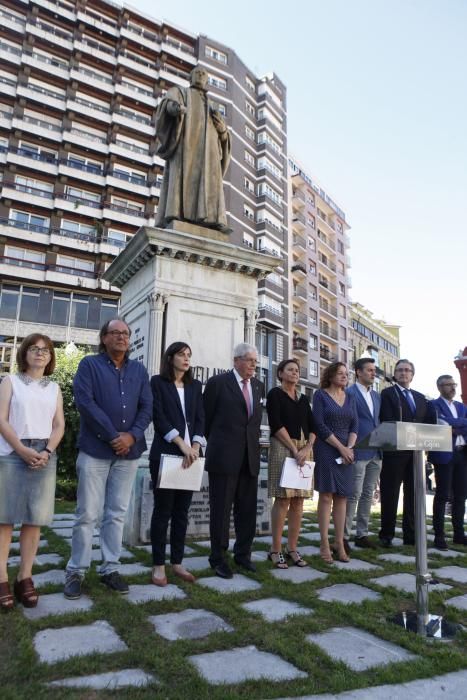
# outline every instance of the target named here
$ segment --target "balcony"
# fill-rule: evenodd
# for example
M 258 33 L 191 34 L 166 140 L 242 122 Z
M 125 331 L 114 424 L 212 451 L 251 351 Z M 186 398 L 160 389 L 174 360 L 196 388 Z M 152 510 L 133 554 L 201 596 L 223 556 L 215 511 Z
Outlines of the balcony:
M 108 173 L 106 179 L 106 185 L 145 196 L 148 196 L 149 192 L 148 186 L 146 180 L 142 178 L 121 173 Z
M 53 191 L 45 190 L 29 186 L 14 182 L 4 182 L 2 190 L 2 198 L 7 198 L 15 201 L 52 209 L 54 195 Z
M 118 141 L 110 143 L 109 150 L 110 154 L 114 154 L 124 158 L 133 160 L 138 163 L 148 165 L 152 165 L 152 157 L 149 153 L 148 150 L 134 144 L 121 141 Z
M 189 73 L 185 71 L 178 69 L 170 64 L 165 63 L 160 66 L 159 74 L 159 78 L 178 85 L 184 87 L 188 86 L 189 82 Z
M 2 7 L 0 10 L 0 20 L 1 24 L 4 29 L 9 29 L 22 35 L 24 34 L 24 29 L 26 22 L 26 17 L 21 18 L 14 14 L 9 12 L 6 8 Z
M 269 222 L 265 220 L 261 221 L 257 221 L 255 227 L 258 234 L 267 232 L 271 234 L 280 241 L 281 245 L 285 242 L 284 239 L 284 235 L 281 229 L 279 229 L 275 226 L 274 226 Z
M 9 130 L 11 128 L 11 124 L 13 115 L 13 111 L 0 110 L 0 127 L 4 128 Z M 5 151 L 7 150 L 6 148 Z
M 21 118 L 14 117 L 12 120 L 12 129 L 15 129 L 43 137 L 49 140 L 62 141 L 62 129 L 61 125 L 53 124 L 41 119 L 39 119 L 26 115 Z
M 41 172 L 53 175 L 57 175 L 58 171 L 58 158 L 51 155 L 37 153 L 24 148 L 16 148 L 12 147 L 8 149 L 6 160 L 9 163 L 13 163 L 29 169 L 35 169 Z
M 46 268 L 46 264 L 42 263 L 34 262 L 15 258 L 7 256 L 0 256 L 0 277 L 5 278 L 5 276 L 14 276 L 19 275 L 24 278 L 25 273 L 16 272 L 17 268 L 27 269 L 27 279 L 30 281 L 44 281 Z
M 21 63 L 21 47 L 19 46 L 17 48 L 5 43 L 0 40 L 0 60 L 4 63 L 8 63 L 18 65 Z
M 181 60 L 191 63 L 194 67 L 198 61 L 195 57 L 195 49 L 190 45 L 168 36 L 164 38 L 163 37 L 161 49 L 168 54 L 175 56 Z
M 319 308 L 335 318 L 337 318 L 337 307 L 331 305 L 327 303 L 328 302 L 321 297 L 319 299 Z
M 109 34 L 113 37 L 119 37 L 119 29 L 114 22 L 105 18 L 105 15 L 102 15 L 102 19 L 97 19 L 92 15 L 87 13 L 85 9 L 83 10 L 78 10 L 77 17 L 78 21 L 81 21 L 92 27 L 100 32 L 103 32 Z
M 73 49 L 73 36 L 71 32 L 67 32 L 51 24 L 46 23 L 39 20 L 34 21 L 28 20 L 26 24 L 26 32 L 42 39 L 46 44 L 50 43 L 54 44 L 71 52 Z
M 292 241 L 293 247 L 302 251 L 306 252 L 306 239 L 302 236 L 294 232 Z
M 336 265 L 328 258 L 321 253 L 318 253 L 318 258 L 321 264 L 325 266 L 329 269 L 334 272 L 336 272 Z
M 322 322 L 321 321 L 319 325 L 320 333 L 322 334 L 337 341 L 338 339 L 338 334 L 336 330 L 335 330 L 327 324 Z
M 152 78 L 153 80 L 157 80 L 159 76 L 154 63 L 145 58 L 128 54 L 127 56 L 125 52 L 120 52 L 118 56 L 118 65 L 124 66 L 135 72 L 139 73 L 143 76 Z
M 151 117 L 144 117 L 137 115 L 132 115 L 124 113 L 117 109 L 112 112 L 112 119 L 113 123 L 118 124 L 150 136 L 154 136 L 154 127 L 151 123 Z
M 307 272 L 306 266 L 302 263 L 294 263 L 296 264 L 292 265 L 291 270 L 292 274 L 296 274 L 300 276 L 305 276 L 306 278 Z
M 105 108 L 102 106 L 80 98 L 72 98 L 67 100 L 66 105 L 66 109 L 84 115 L 89 119 L 90 119 L 110 124 L 112 120 L 109 108 Z
M 283 315 L 282 311 L 279 311 L 273 307 L 267 304 L 258 306 L 259 315 L 258 322 L 260 322 L 275 328 L 282 328 L 284 323 Z
M 73 284 L 72 279 L 77 286 L 90 289 L 97 289 L 97 280 L 96 273 L 88 270 L 83 270 L 61 265 L 51 264 L 46 266 L 46 273 L 45 277 L 46 281 L 64 284 L 67 285 Z
M 102 206 L 101 202 L 80 197 L 67 193 L 57 194 L 55 200 L 55 207 L 69 212 L 71 211 L 75 211 L 83 216 L 98 218 L 102 218 Z
M 73 129 L 63 131 L 63 141 L 69 142 L 88 150 L 94 150 L 105 155 L 109 153 L 109 147 L 104 138 Z
M 306 199 L 305 198 L 305 194 L 299 189 L 293 189 L 292 197 L 297 200 L 297 203 L 301 203 L 305 204 Z
M 48 107 L 55 109 L 58 111 L 64 111 L 66 107 L 65 95 L 56 92 L 33 84 L 26 85 L 17 85 L 17 96 L 25 98 L 29 102 L 37 102 L 41 104 L 47 104 Z
M 300 366 L 299 374 L 301 379 L 307 379 L 308 377 L 308 372 L 306 367 Z
M 115 83 L 115 94 L 124 96 L 152 107 L 156 107 L 157 103 L 157 99 L 154 95 L 152 90 L 125 83 Z
M 142 27 L 138 27 L 130 25 L 120 29 L 120 35 L 123 39 L 125 37 L 138 44 L 154 51 L 160 51 L 160 36 Z
M 264 281 L 264 285 L 265 289 L 274 293 L 282 297 L 283 297 L 284 292 L 282 284 L 280 285 L 266 278 Z
M 292 344 L 293 350 L 297 352 L 301 352 L 307 354 L 308 350 L 308 343 L 306 339 L 299 336 L 295 336 L 293 339 Z
M 293 211 L 292 216 L 292 226 L 301 231 L 305 230 L 306 226 L 306 220 L 304 216 L 300 213 L 295 211 Z
M 124 223 L 126 223 L 140 227 L 145 223 L 146 216 L 144 211 L 129 208 L 114 204 L 110 202 L 104 202 L 103 218 L 107 219 L 114 220 Z
M 301 298 L 303 300 L 307 300 L 307 292 L 306 287 L 305 287 L 301 285 L 295 285 L 293 289 L 293 296 Z
M 336 248 L 336 245 L 334 241 L 325 234 L 319 229 L 318 228 L 317 234 L 319 241 L 325 245 L 334 252 L 335 252 Z
M 86 182 L 98 185 L 104 187 L 106 183 L 105 178 L 102 173 L 103 171 L 98 166 L 79 163 L 81 162 L 65 159 L 60 159 L 59 162 L 58 171 L 59 175 L 63 175 L 74 178 L 82 179 Z
M 321 345 L 320 346 L 319 354 L 321 359 L 331 363 L 332 362 L 337 362 L 338 360 L 338 356 L 330 351 L 330 350 L 327 346 Z
M 70 76 L 68 64 L 64 63 L 60 60 L 54 59 L 53 57 L 35 53 L 30 51 L 23 51 L 21 60 L 23 64 L 28 65 L 39 70 L 45 71 L 49 74 L 53 71 L 54 76 L 62 79 L 68 81 Z
M 108 77 L 103 75 L 98 74 L 82 66 L 70 69 L 70 78 L 82 83 L 86 86 L 102 91 L 112 95 L 114 94 L 114 84 L 111 76 Z
M 118 62 L 113 48 L 105 44 L 84 37 L 79 41 L 75 41 L 75 50 L 83 53 L 90 54 L 94 59 L 98 59 L 113 66 Z
M 17 81 L 4 76 L 0 76 L 0 94 L 5 95 L 12 97 L 16 97 Z
M 49 245 L 49 224 L 43 226 L 26 222 L 22 222 L 11 218 L 6 218 L 4 219 L 0 219 L 0 229 L 1 235 L 28 242 L 34 241 L 45 245 Z
M 58 0 L 34 0 L 34 3 L 48 10 L 54 14 L 62 16 L 73 22 L 76 20 L 76 15 L 74 11 L 70 8 L 70 3 L 63 3 Z
M 81 233 L 63 228 L 53 228 L 50 232 L 50 243 L 53 244 L 65 247 L 70 247 L 76 251 L 88 252 L 91 253 L 96 252 L 96 235 L 89 233 Z
M 293 324 L 299 326 L 301 326 L 307 328 L 308 323 L 308 319 L 307 315 L 301 312 L 295 312 L 293 315 Z
M 336 285 L 325 278 L 324 278 L 320 276 L 319 279 L 319 285 L 327 290 L 334 295 L 337 296 L 337 289 Z

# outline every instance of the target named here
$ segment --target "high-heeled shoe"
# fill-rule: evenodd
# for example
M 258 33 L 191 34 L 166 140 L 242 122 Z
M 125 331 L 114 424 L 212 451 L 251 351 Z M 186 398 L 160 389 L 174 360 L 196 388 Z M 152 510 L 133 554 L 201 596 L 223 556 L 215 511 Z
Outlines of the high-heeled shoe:
M 334 561 L 331 552 L 330 548 L 328 543 L 326 544 L 320 544 L 320 556 L 323 561 L 328 564 L 333 564 Z
M 8 581 L 0 582 L 0 609 L 3 611 L 8 611 L 14 608 L 14 599 L 12 594 L 10 588 Z
M 346 563 L 350 562 L 350 558 L 347 553 L 343 544 L 341 545 L 335 544 L 333 550 L 335 553 L 339 562 Z

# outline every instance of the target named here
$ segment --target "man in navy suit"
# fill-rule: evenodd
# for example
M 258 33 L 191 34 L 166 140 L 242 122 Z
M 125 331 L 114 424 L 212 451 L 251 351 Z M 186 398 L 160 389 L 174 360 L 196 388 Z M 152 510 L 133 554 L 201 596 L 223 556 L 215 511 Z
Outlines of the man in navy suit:
M 437 452 L 429 453 L 428 457 L 434 466 L 436 482 L 436 490 L 433 505 L 433 524 L 435 535 L 434 546 L 439 550 L 448 550 L 444 532 L 445 505 L 452 495 L 452 508 L 453 540 L 454 544 L 467 545 L 467 537 L 464 533 L 465 502 L 467 497 L 467 409 L 464 404 L 453 400 L 456 392 L 456 383 L 451 375 L 441 375 L 437 380 L 437 386 L 441 396 L 430 403 L 436 412 L 439 423 L 452 426 L 453 439 L 452 452 Z
M 403 482 L 403 541 L 405 545 L 415 545 L 414 524 L 414 496 L 413 451 L 384 451 L 380 483 L 381 505 L 381 528 L 379 533 L 380 543 L 385 547 L 390 547 L 394 536 L 400 487 Z M 409 388 L 415 372 L 414 364 L 406 359 L 399 359 L 395 366 L 394 373 L 395 386 L 384 389 L 381 393 L 380 421 L 397 421 L 436 424 L 436 414 L 423 394 Z
M 352 497 L 347 499 L 346 516 L 344 535 L 344 547 L 350 549 L 349 540 L 355 513 L 357 514 L 356 527 L 355 545 L 364 548 L 375 548 L 374 544 L 368 539 L 368 525 L 374 491 L 381 471 L 382 462 L 380 451 L 373 449 L 357 449 L 353 450 L 355 455 L 354 470 L 354 491 Z M 381 402 L 379 394 L 372 389 L 376 373 L 375 360 L 369 357 L 357 359 L 354 366 L 356 377 L 356 382 L 348 388 L 347 392 L 354 397 L 358 416 L 358 430 L 357 443 L 365 437 L 379 425 L 379 415 Z
M 262 410 L 263 384 L 254 377 L 257 361 L 257 352 L 254 346 L 242 343 L 234 348 L 234 370 L 209 378 L 204 392 L 205 432 L 207 442 L 205 469 L 209 472 L 210 529 L 211 546 L 210 563 L 218 576 L 231 579 L 232 573 L 224 554 L 228 550 L 230 517 L 233 503 L 236 539 L 234 547 L 234 559 L 236 564 L 249 571 L 256 571 L 251 561 L 251 546 L 256 530 L 257 489 L 260 464 L 260 450 L 259 441 Z

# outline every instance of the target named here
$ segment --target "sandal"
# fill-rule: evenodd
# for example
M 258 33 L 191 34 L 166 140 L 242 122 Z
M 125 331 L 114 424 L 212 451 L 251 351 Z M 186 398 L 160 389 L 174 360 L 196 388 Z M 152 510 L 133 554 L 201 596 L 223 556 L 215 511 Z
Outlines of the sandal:
M 332 552 L 336 555 L 339 562 L 346 563 L 350 562 L 350 558 L 345 548 L 345 544 L 341 545 L 341 546 L 335 543 L 334 543 L 332 547 Z
M 320 547 L 320 556 L 323 561 L 328 564 L 333 564 L 334 562 L 330 548 L 328 543 L 325 545 L 321 544 Z
M 286 552 L 286 557 L 292 561 L 294 565 L 300 567 L 304 567 L 308 566 L 308 562 L 305 561 L 302 557 L 298 550 L 291 550 L 287 549 Z
M 288 569 L 288 564 L 287 564 L 281 551 L 277 552 L 270 551 L 267 556 L 268 559 L 273 562 L 275 568 L 282 569 Z
M 33 608 L 37 606 L 39 597 L 34 587 L 32 578 L 26 578 L 20 581 L 15 580 L 14 585 L 14 594 L 18 602 L 22 604 L 26 608 Z
M 14 606 L 14 599 L 11 593 L 10 587 L 8 581 L 0 582 L 0 609 L 4 611 L 11 610 Z

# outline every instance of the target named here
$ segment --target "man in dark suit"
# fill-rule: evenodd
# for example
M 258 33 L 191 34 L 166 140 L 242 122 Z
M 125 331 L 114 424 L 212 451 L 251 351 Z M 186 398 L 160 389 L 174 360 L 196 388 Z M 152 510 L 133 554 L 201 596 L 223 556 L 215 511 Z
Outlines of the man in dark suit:
M 414 523 L 413 451 L 383 452 L 383 459 L 380 483 L 381 501 L 381 528 L 379 533 L 380 543 L 386 547 L 390 547 L 394 536 L 398 502 L 401 483 L 403 483 L 403 542 L 407 545 L 415 544 Z M 436 423 L 436 415 L 423 394 L 410 389 L 415 370 L 413 363 L 405 359 L 399 359 L 395 366 L 394 373 L 395 385 L 381 391 L 380 421 L 397 421 L 421 423 Z
M 451 375 L 441 375 L 436 382 L 441 396 L 430 403 L 436 412 L 439 423 L 452 426 L 452 452 L 430 452 L 427 459 L 434 464 L 436 483 L 436 490 L 433 505 L 433 524 L 435 535 L 434 545 L 438 550 L 448 550 L 444 532 L 444 523 L 446 502 L 452 497 L 452 508 L 453 540 L 454 544 L 467 545 L 467 537 L 464 533 L 465 502 L 467 497 L 467 407 L 461 403 L 453 400 L 456 392 L 456 384 Z
M 236 539 L 234 547 L 234 561 L 245 570 L 256 571 L 251 561 L 251 546 L 256 530 L 257 487 L 260 462 L 259 440 L 262 411 L 263 384 L 254 377 L 257 360 L 257 350 L 252 346 L 242 342 L 234 348 L 234 368 L 229 372 L 211 377 L 207 383 L 204 393 L 205 423 L 205 435 L 208 440 L 205 467 L 209 474 L 210 520 L 210 531 L 211 545 L 210 564 L 218 576 L 231 579 L 232 572 L 224 557 L 229 545 L 230 515 L 233 503 Z
M 350 549 L 349 541 L 353 519 L 356 513 L 356 528 L 355 545 L 364 548 L 374 548 L 375 544 L 368 539 L 368 525 L 374 491 L 381 471 L 381 453 L 374 448 L 354 449 L 355 461 L 353 465 L 354 475 L 354 489 L 352 497 L 347 499 L 345 528 L 344 535 L 344 547 Z M 358 430 L 357 443 L 374 430 L 379 424 L 379 415 L 381 403 L 380 395 L 372 389 L 376 373 L 375 360 L 369 356 L 356 360 L 355 365 L 356 382 L 347 389 L 347 393 L 354 397 L 358 415 Z

